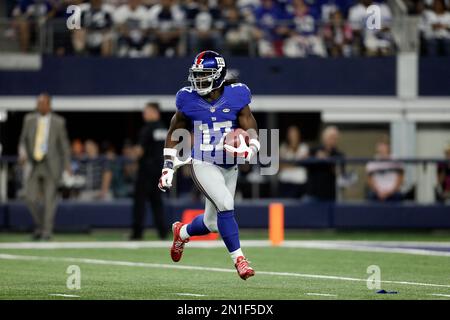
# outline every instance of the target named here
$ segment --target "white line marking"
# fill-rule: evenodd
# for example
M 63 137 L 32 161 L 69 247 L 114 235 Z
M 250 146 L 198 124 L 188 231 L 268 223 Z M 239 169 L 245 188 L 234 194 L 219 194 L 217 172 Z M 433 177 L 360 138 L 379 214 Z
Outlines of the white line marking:
M 165 264 L 134 262 L 126 261 L 106 260 L 83 258 L 61 257 L 31 256 L 22 255 L 0 254 L 0 259 L 9 260 L 41 261 L 70 262 L 103 265 L 109 265 L 135 267 L 175 269 L 205 271 L 234 273 L 237 271 L 233 269 L 229 269 L 210 267 L 191 266 L 183 265 Z M 367 282 L 367 279 L 325 275 L 306 274 L 285 272 L 256 271 L 257 275 L 265 275 L 280 276 L 322 279 L 348 281 L 363 282 Z M 450 284 L 442 284 L 424 283 L 404 281 L 383 280 L 379 282 L 386 283 L 417 286 L 440 287 L 450 288 Z
M 366 252 L 394 253 L 403 254 L 421 255 L 432 256 L 439 256 L 450 257 L 450 252 L 430 250 L 430 249 L 407 248 L 395 247 L 390 247 L 379 246 L 366 244 L 362 244 L 356 243 L 357 244 L 329 241 L 331 242 L 322 242 L 319 241 L 315 242 L 306 242 L 302 243 L 292 242 L 283 243 L 283 247 L 316 249 L 335 250 Z
M 0 249 L 130 249 L 153 248 L 169 248 L 173 242 L 169 241 L 126 241 L 98 241 L 94 242 L 49 242 L 45 243 L 27 242 L 0 243 Z M 224 246 L 222 241 L 191 241 L 190 243 L 192 248 L 221 248 Z M 269 242 L 263 243 L 259 241 L 253 245 L 264 247 L 269 245 Z
M 68 297 L 74 298 L 78 298 L 81 296 L 76 295 L 62 294 L 49 294 L 49 296 L 53 296 Z
M 337 295 L 335 294 L 331 294 L 315 293 L 305 293 L 305 295 L 314 296 L 322 296 L 333 297 L 337 297 Z
M 431 250 L 426 247 L 450 248 L 450 242 L 410 242 L 406 241 L 402 242 L 395 241 L 330 241 L 288 240 L 283 243 L 281 247 L 292 248 L 304 248 L 313 249 L 336 250 L 367 252 L 394 253 L 433 256 L 439 256 L 450 257 L 450 252 Z M 38 243 L 34 242 L 10 243 L 0 243 L 0 249 L 129 249 L 152 248 L 167 248 L 171 245 L 170 241 L 125 242 L 121 241 L 108 241 L 100 242 L 60 242 Z M 189 247 L 194 248 L 223 248 L 223 241 L 193 241 L 189 243 Z M 240 243 L 245 247 L 271 247 L 269 240 L 244 240 Z M 406 246 L 414 246 L 418 248 L 409 248 Z
M 183 296 L 188 296 L 201 297 L 205 297 L 206 295 L 201 294 L 185 293 L 175 293 L 176 295 Z
M 428 294 L 434 296 L 446 297 L 450 297 L 450 294 Z

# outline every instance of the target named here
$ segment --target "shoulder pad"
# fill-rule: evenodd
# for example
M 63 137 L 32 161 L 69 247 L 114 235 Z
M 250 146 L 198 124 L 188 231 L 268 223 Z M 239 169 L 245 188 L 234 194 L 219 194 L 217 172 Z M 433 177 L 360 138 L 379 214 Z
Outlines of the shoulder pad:
M 182 110 L 186 102 L 186 99 L 193 93 L 193 89 L 190 87 L 183 87 L 177 92 L 176 97 L 176 106 L 179 111 L 183 111 Z
M 237 95 L 237 99 L 240 103 L 242 108 L 250 104 L 252 99 L 251 92 L 247 85 L 246 85 L 242 83 L 235 83 L 230 85 L 233 91 L 233 95 Z

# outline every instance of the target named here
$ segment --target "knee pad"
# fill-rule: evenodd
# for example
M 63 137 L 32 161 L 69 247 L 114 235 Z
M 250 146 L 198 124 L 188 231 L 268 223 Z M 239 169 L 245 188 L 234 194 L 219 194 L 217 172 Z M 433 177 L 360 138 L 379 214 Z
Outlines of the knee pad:
M 227 211 L 234 210 L 234 199 L 232 195 L 228 192 L 229 193 L 225 193 L 223 197 L 220 202 L 221 203 L 217 203 L 217 209 L 220 211 Z
M 212 232 L 218 232 L 217 217 L 217 215 L 215 218 L 204 215 L 203 221 L 206 227 Z

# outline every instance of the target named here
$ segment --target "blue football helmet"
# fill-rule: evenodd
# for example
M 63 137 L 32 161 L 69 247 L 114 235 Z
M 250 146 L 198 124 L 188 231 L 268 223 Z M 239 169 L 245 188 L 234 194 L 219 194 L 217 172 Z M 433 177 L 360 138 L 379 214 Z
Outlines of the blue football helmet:
M 199 95 L 203 96 L 209 94 L 213 90 L 221 87 L 225 80 L 226 72 L 227 70 L 225 60 L 221 55 L 216 52 L 208 50 L 197 54 L 192 65 L 189 70 L 189 75 L 188 79 L 190 82 L 192 87 Z

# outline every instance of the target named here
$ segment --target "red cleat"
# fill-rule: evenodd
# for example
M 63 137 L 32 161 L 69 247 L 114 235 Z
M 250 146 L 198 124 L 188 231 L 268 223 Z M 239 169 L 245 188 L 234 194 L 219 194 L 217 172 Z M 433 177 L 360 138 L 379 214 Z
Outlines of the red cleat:
M 184 246 L 188 241 L 189 243 L 189 239 L 183 240 L 180 236 L 180 230 L 181 228 L 184 224 L 178 221 L 174 223 L 173 223 L 172 227 L 173 235 L 173 242 L 172 246 L 170 250 L 170 254 L 173 261 L 176 262 L 180 261 L 181 258 L 183 253 L 184 247 Z
M 255 275 L 255 271 L 249 266 L 249 262 L 243 256 L 239 256 L 235 265 L 236 270 L 237 270 L 239 276 L 244 280 L 248 279 L 250 277 Z

